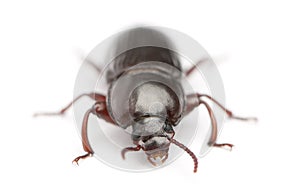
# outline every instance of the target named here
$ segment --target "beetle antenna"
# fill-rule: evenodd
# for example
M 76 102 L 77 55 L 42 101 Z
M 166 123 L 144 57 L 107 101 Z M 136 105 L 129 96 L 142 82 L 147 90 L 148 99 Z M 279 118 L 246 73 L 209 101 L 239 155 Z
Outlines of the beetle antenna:
M 172 138 L 167 137 L 170 142 L 176 145 L 188 153 L 192 158 L 194 162 L 194 173 L 196 173 L 197 172 L 198 162 L 196 155 L 187 147 L 181 143 L 176 140 Z

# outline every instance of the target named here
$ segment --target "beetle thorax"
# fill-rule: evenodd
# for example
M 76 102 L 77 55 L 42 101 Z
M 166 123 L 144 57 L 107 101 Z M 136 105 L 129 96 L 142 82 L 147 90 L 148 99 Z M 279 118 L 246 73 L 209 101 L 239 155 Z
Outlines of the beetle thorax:
M 139 116 L 152 115 L 161 117 L 169 120 L 174 125 L 178 124 L 185 106 L 185 97 L 181 82 L 181 72 L 177 69 L 167 64 L 158 62 L 144 62 L 130 68 L 121 74 L 117 79 L 112 82 L 108 92 L 107 101 L 108 106 L 107 107 L 110 115 L 119 126 L 126 129 L 127 127 L 131 126 L 133 121 Z
M 132 93 L 129 100 L 129 104 L 130 112 L 131 116 L 138 117 L 147 115 L 150 116 L 158 116 L 162 118 L 168 118 L 178 112 L 179 108 L 179 101 L 177 95 L 168 87 L 162 83 L 153 81 L 151 81 L 142 84 L 135 89 Z

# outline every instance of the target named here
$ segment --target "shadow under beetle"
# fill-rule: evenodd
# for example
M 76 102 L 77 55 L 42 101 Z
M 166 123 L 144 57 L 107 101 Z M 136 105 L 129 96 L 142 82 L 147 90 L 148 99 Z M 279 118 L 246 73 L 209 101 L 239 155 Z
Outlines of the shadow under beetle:
M 62 115 L 77 101 L 85 96 L 89 97 L 95 101 L 94 105 L 86 111 L 83 120 L 81 133 L 83 149 L 87 153 L 72 160 L 78 164 L 79 160 L 92 156 L 94 152 L 89 142 L 87 133 L 89 116 L 93 115 L 115 125 L 125 128 L 131 125 L 133 130 L 131 136 L 134 146 L 124 148 L 120 153 L 125 160 L 125 153 L 129 151 L 135 151 L 144 150 L 148 160 L 152 165 L 156 166 L 165 162 L 168 157 L 169 148 L 171 144 L 175 144 L 189 154 L 194 162 L 194 172 L 196 172 L 198 164 L 197 157 L 191 150 L 181 143 L 174 139 L 175 132 L 173 128 L 184 117 L 197 107 L 202 105 L 207 109 L 212 125 L 211 135 L 208 145 L 215 147 L 233 147 L 233 145 L 228 143 L 216 143 L 217 135 L 217 125 L 215 116 L 207 100 L 211 101 L 221 108 L 229 118 L 241 120 L 256 120 L 256 118 L 245 118 L 236 116 L 217 101 L 209 95 L 197 93 L 191 94 L 185 94 L 180 83 L 180 79 L 185 76 L 188 76 L 202 63 L 200 62 L 187 70 L 182 70 L 182 66 L 177 56 L 173 51 L 166 48 L 150 46 L 143 46 L 126 51 L 115 58 L 109 69 L 106 79 L 109 85 L 109 91 L 107 96 L 96 92 L 86 93 L 79 96 L 59 112 L 55 113 L 38 113 L 34 116 L 43 115 Z M 112 92 L 115 86 L 123 77 L 137 79 L 128 81 L 129 83 L 135 83 L 135 87 L 127 97 L 120 97 L 126 99 L 129 109 L 122 117 L 115 116 L 118 111 L 112 105 L 112 101 L 118 101 L 118 99 L 112 97 Z M 162 40 L 168 43 L 168 39 L 158 33 L 151 33 L 151 39 Z M 152 30 L 145 28 L 138 28 L 146 34 Z M 90 65 L 100 72 L 98 67 L 90 61 Z

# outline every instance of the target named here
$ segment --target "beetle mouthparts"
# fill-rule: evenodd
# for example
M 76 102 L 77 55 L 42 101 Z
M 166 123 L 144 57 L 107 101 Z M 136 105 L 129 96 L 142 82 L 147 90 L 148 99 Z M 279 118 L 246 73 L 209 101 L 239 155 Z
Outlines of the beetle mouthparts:
M 167 159 L 168 157 L 168 153 L 158 152 L 160 153 L 151 154 L 153 155 L 148 155 L 148 158 L 147 158 L 150 163 L 155 166 L 159 166 L 163 164 Z

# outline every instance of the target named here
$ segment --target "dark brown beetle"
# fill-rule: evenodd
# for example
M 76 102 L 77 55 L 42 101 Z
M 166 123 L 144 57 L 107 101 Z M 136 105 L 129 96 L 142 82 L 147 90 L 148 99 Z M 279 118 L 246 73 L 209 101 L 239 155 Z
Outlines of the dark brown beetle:
M 168 157 L 169 148 L 171 143 L 176 145 L 188 153 L 192 158 L 194 162 L 194 172 L 196 172 L 198 164 L 196 155 L 181 143 L 174 139 L 175 132 L 173 127 L 177 125 L 181 119 L 191 112 L 195 108 L 201 105 L 205 106 L 208 111 L 211 120 L 212 130 L 210 140 L 208 144 L 215 147 L 231 147 L 234 145 L 227 143 L 216 143 L 217 135 L 217 125 L 215 116 L 210 106 L 206 101 L 210 100 L 220 107 L 226 113 L 229 118 L 243 120 L 257 120 L 254 118 L 246 118 L 238 117 L 234 115 L 217 101 L 209 95 L 197 93 L 186 95 L 181 85 L 181 78 L 190 75 L 201 62 L 185 71 L 182 68 L 180 61 L 172 50 L 166 48 L 151 46 L 142 46 L 144 47 L 133 48 L 117 56 L 109 66 L 106 76 L 106 80 L 109 85 L 108 96 L 94 92 L 80 95 L 58 113 L 37 113 L 36 115 L 63 115 L 76 101 L 85 96 L 89 97 L 96 102 L 84 115 L 82 126 L 82 140 L 83 148 L 86 154 L 77 157 L 72 161 L 78 164 L 79 160 L 93 155 L 94 152 L 89 142 L 87 134 L 88 120 L 91 114 L 108 122 L 124 128 L 131 126 L 133 130 L 131 136 L 134 146 L 125 148 L 120 152 L 125 160 L 125 153 L 129 151 L 137 151 L 142 150 L 146 153 L 148 161 L 154 166 L 164 163 Z M 159 33 L 147 28 L 139 28 L 138 31 L 142 31 L 146 36 L 150 32 L 152 41 L 163 41 L 169 44 L 167 38 Z M 92 62 L 91 65 L 98 69 Z M 127 88 L 131 85 L 131 91 Z M 119 99 L 114 97 L 120 95 Z M 121 106 L 128 107 L 127 110 Z

